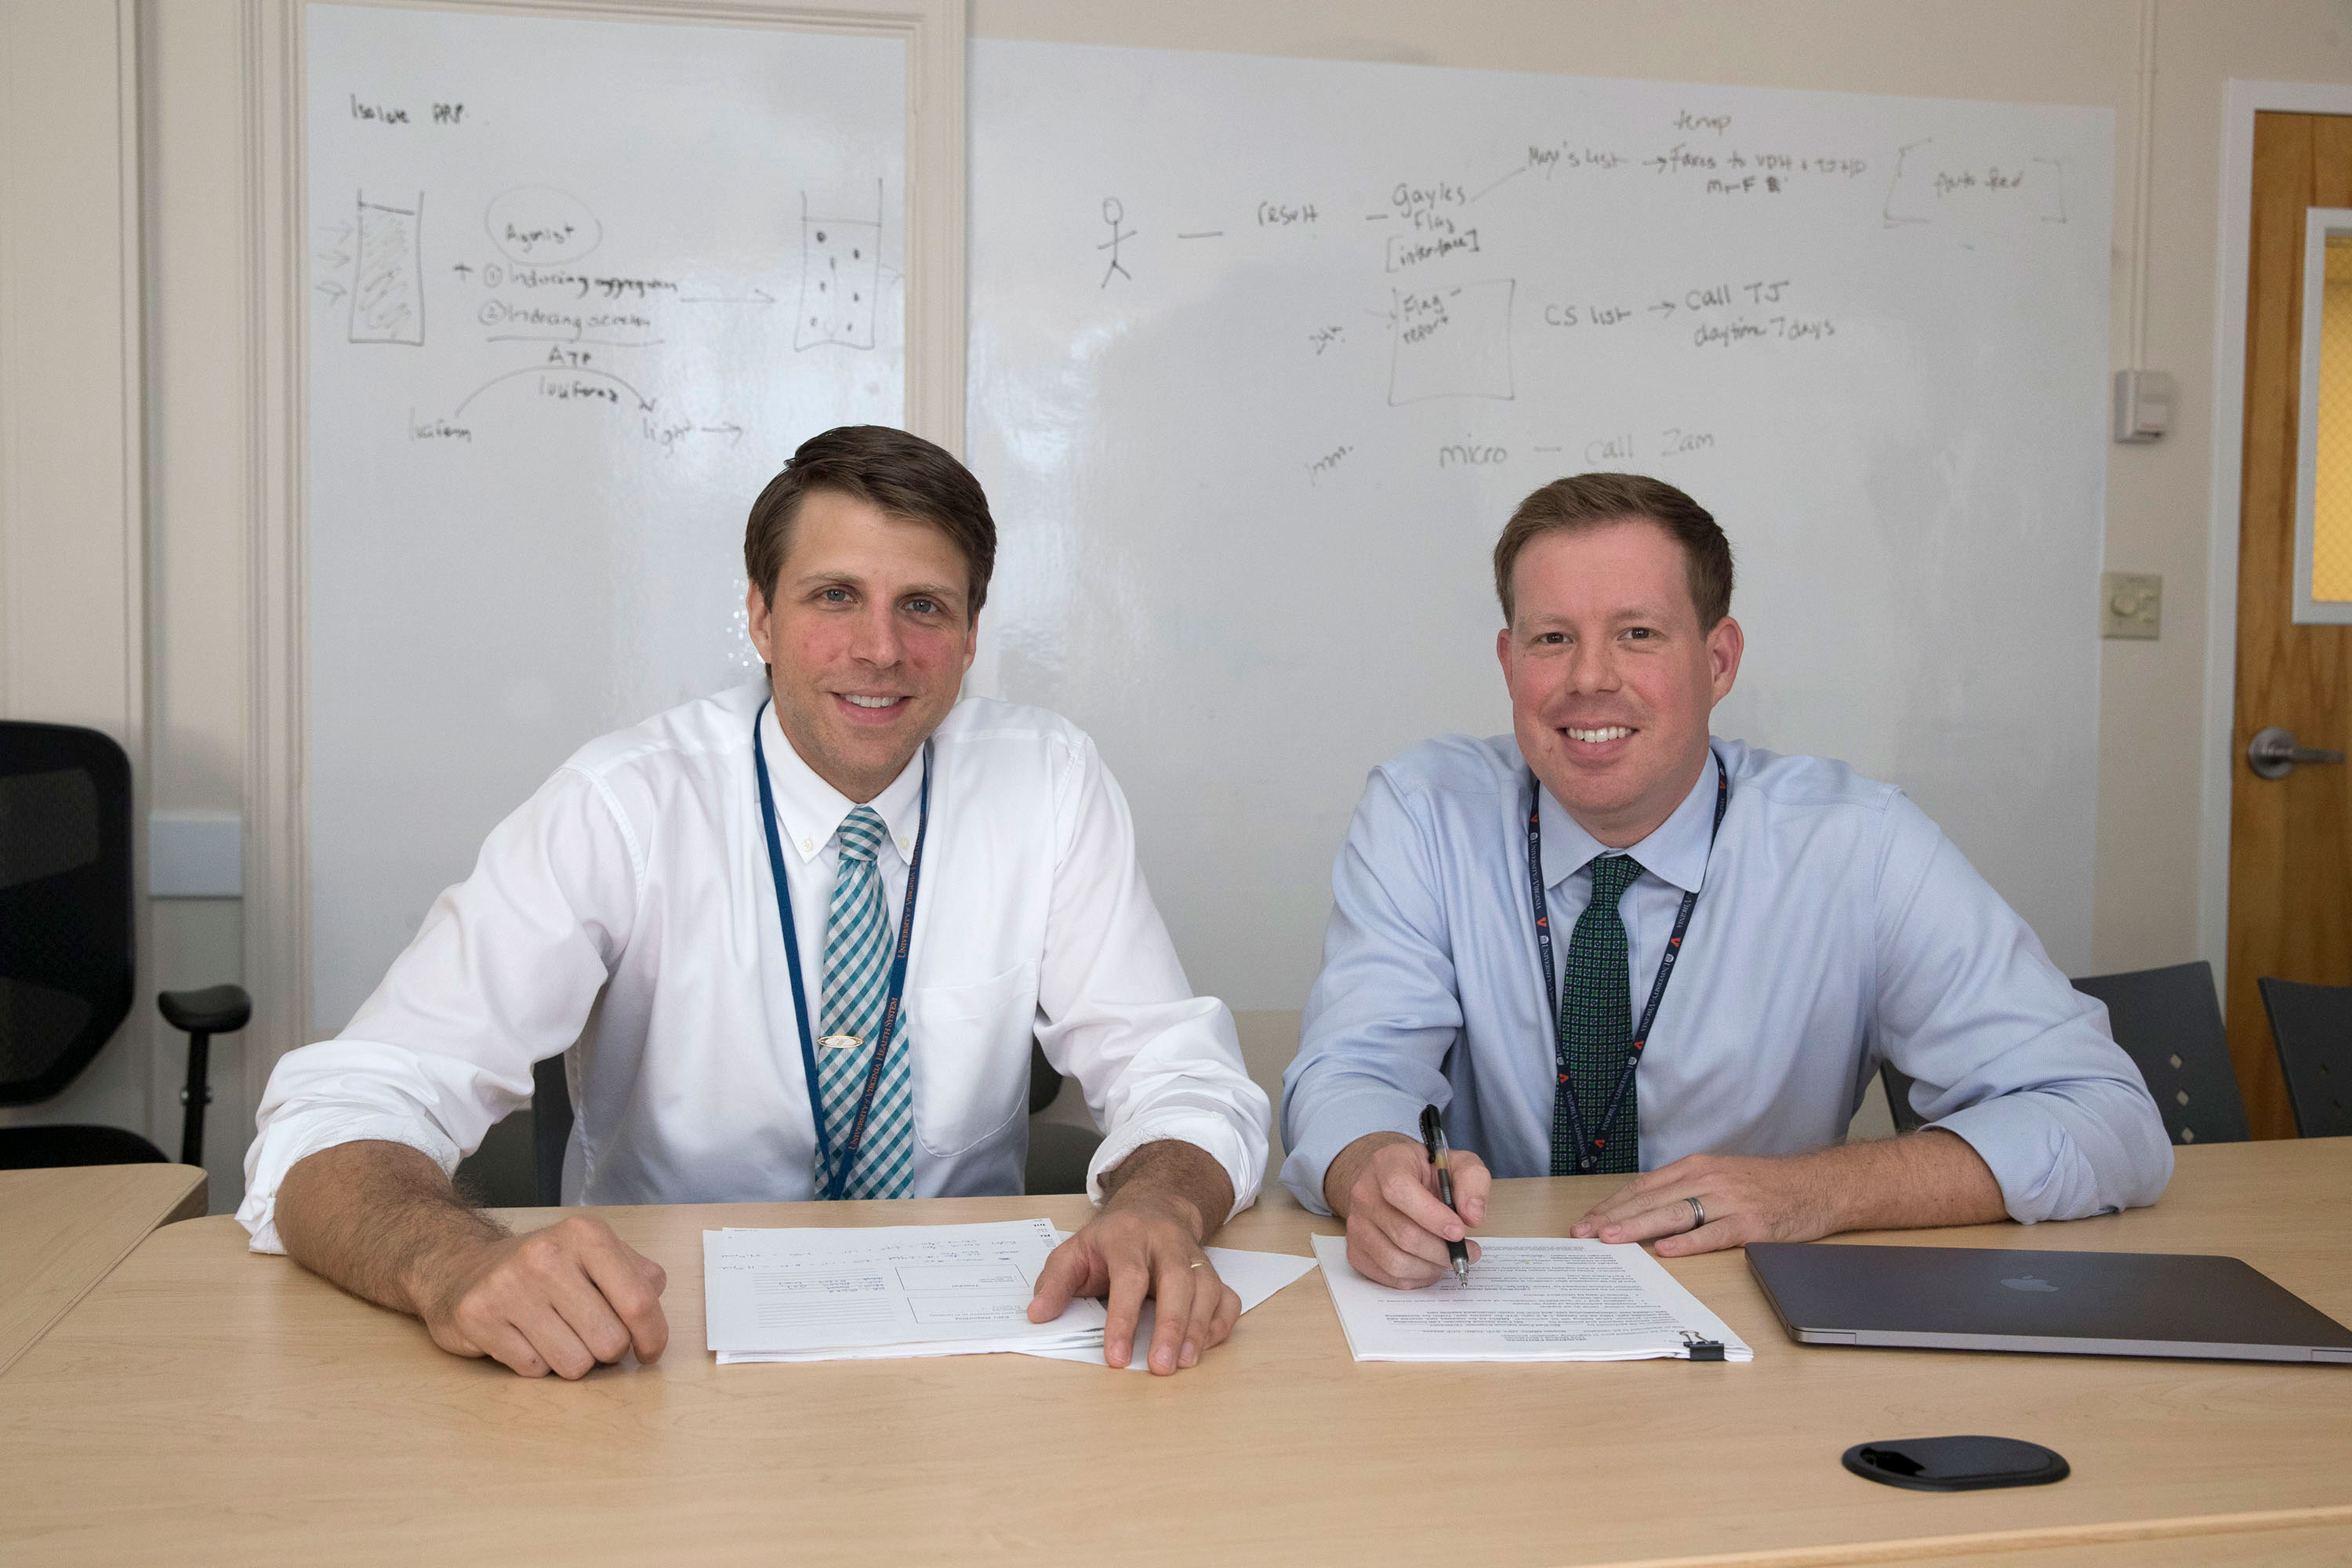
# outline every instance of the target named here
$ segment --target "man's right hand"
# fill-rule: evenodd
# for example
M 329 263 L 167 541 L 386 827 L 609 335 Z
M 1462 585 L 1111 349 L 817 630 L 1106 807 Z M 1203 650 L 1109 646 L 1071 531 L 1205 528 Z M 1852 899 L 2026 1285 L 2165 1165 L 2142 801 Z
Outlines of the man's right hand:
M 357 1295 L 423 1320 L 438 1346 L 458 1355 L 492 1357 L 523 1375 L 578 1378 L 634 1349 L 642 1363 L 656 1361 L 666 1346 L 668 1328 L 658 1301 L 667 1281 L 663 1268 L 624 1244 L 602 1220 L 579 1213 L 519 1237 L 462 1203 L 436 1162 L 406 1144 L 380 1141 L 359 1141 L 329 1147 L 297 1162 L 278 1187 L 273 1212 L 278 1236 L 294 1261 Z
M 1452 1275 L 1447 1240 L 1465 1239 L 1468 1228 L 1482 1222 L 1492 1177 L 1477 1155 L 1454 1151 L 1450 1170 L 1457 1207 L 1449 1210 L 1439 1198 L 1436 1175 L 1421 1142 L 1395 1132 L 1368 1134 L 1345 1147 L 1327 1169 L 1324 1195 L 1335 1213 L 1347 1220 L 1348 1260 L 1363 1277 L 1393 1289 L 1418 1289 Z M 1473 1262 L 1481 1255 L 1477 1242 L 1467 1243 Z
M 524 1376 L 583 1377 L 597 1364 L 616 1363 L 633 1348 L 640 1363 L 655 1362 L 666 1348 L 668 1328 L 659 1300 L 667 1282 L 664 1269 L 624 1243 L 599 1217 L 574 1215 L 537 1231 L 435 1251 L 413 1264 L 410 1297 L 437 1345 L 457 1355 L 492 1357 Z

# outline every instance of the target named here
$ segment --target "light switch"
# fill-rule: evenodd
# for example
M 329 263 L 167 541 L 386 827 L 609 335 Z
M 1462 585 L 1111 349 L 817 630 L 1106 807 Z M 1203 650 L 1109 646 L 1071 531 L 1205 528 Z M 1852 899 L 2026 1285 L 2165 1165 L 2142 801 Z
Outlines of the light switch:
M 2101 636 L 2105 638 L 2156 639 L 2160 636 L 2161 574 L 2107 572 L 2101 575 Z

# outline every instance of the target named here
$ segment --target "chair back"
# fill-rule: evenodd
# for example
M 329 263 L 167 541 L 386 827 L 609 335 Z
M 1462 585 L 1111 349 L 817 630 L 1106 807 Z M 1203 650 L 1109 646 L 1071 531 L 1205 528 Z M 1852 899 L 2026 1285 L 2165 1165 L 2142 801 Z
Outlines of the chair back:
M 93 729 L 0 721 L 0 1106 L 44 1101 L 64 1089 L 110 1039 L 131 1009 L 134 981 L 130 761 L 118 742 Z
M 533 1154 L 538 1202 L 542 1207 L 561 1205 L 563 1162 L 574 1117 L 569 1093 L 565 1056 L 558 1055 L 534 1064 L 531 1110 Z
M 2301 1137 L 2352 1136 L 2352 987 L 2313 984 L 2262 977 L 2258 982 Z
M 1916 1132 L 1925 1125 L 1925 1118 L 1913 1108 L 1909 1096 L 1915 1080 L 1896 1068 L 1891 1061 L 1882 1061 L 1879 1075 L 1885 1094 L 1891 1119 L 1898 1134 Z
M 2161 968 L 2074 979 L 2074 987 L 2107 1004 L 2113 1036 L 2139 1068 L 2171 1139 L 2177 1144 L 2247 1141 L 2251 1135 L 2228 1047 L 2226 1031 L 2209 963 L 2199 961 Z

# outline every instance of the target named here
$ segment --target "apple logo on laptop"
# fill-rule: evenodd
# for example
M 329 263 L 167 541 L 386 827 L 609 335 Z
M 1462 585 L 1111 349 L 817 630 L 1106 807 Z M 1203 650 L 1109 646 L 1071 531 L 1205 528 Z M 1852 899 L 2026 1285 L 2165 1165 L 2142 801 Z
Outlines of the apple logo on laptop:
M 2007 1288 L 2016 1290 L 2032 1292 L 2054 1292 L 2060 1289 L 2056 1285 L 2029 1274 L 2020 1278 L 2003 1279 L 2000 1282 Z

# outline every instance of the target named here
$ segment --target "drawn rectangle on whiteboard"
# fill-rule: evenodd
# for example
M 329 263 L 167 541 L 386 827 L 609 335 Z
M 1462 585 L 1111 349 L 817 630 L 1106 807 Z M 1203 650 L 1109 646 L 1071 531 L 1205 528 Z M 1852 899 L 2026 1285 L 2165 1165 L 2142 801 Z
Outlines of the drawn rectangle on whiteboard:
M 797 351 L 825 344 L 870 349 L 874 341 L 882 229 L 880 222 L 803 216 L 803 276 L 794 346 Z
M 359 197 L 356 205 L 356 279 L 351 295 L 352 310 L 348 340 L 354 343 L 394 343 L 421 346 L 425 342 L 421 250 L 422 193 L 406 206 L 396 206 Z
M 1514 396 L 1509 339 L 1515 280 L 1506 279 L 1420 291 L 1397 289 L 1392 330 L 1394 344 L 1389 397 L 1391 405 L 1441 397 L 1478 397 L 1508 400 Z

